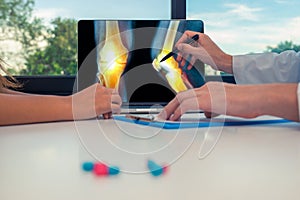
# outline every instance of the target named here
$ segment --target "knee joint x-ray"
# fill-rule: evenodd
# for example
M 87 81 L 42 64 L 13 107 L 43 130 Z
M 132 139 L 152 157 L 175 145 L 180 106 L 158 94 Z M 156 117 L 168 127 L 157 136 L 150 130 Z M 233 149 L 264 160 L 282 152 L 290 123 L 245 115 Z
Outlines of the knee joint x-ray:
M 103 86 L 118 89 L 124 102 L 152 102 L 160 103 L 169 101 L 179 92 L 203 85 L 204 81 L 203 75 L 204 71 L 204 65 L 200 61 L 196 62 L 191 69 L 186 69 L 189 64 L 189 60 L 187 59 L 185 66 L 180 66 L 176 59 L 176 54 L 163 62 L 159 62 L 164 56 L 173 51 L 178 40 L 186 30 L 190 30 L 199 32 L 203 32 L 203 22 L 200 20 L 83 20 L 79 22 L 78 32 L 90 32 L 90 34 L 79 34 L 78 42 L 79 41 L 78 51 L 79 55 L 83 50 L 88 51 L 84 46 L 92 41 L 95 47 L 89 51 L 93 52 L 93 56 L 86 56 L 86 59 L 94 59 L 94 63 L 97 71 L 95 80 L 98 80 Z M 85 22 L 94 25 L 89 29 L 82 30 Z M 89 65 L 84 65 L 85 61 L 81 61 L 83 67 L 92 67 Z

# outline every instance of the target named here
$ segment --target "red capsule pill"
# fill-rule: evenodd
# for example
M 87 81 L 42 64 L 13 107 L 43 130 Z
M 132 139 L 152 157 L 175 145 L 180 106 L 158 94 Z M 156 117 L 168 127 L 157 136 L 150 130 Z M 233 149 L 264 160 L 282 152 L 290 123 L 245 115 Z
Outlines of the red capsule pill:
M 108 176 L 109 174 L 109 170 L 108 166 L 105 165 L 105 164 L 98 162 L 94 164 L 93 173 L 98 176 Z

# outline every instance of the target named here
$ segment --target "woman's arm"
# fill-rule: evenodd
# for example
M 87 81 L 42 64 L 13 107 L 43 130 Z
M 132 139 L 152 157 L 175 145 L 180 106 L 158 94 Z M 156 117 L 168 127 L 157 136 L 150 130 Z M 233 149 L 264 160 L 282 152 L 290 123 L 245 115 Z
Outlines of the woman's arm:
M 0 92 L 0 93 L 9 94 L 25 95 L 31 95 L 27 93 L 26 93 L 13 90 L 5 88 L 2 88 Z
M 0 119 L 0 125 L 24 124 L 27 123 L 46 122 L 84 119 L 93 118 L 102 114 L 111 112 L 115 113 L 120 112 L 121 98 L 114 90 L 105 88 L 99 84 L 95 84 L 80 92 L 70 96 L 35 95 L 11 94 L 0 93 L 0 108 L 1 112 Z
M 19 124 L 39 122 L 47 122 L 54 121 L 71 120 L 72 118 L 72 106 L 70 97 L 54 96 L 30 95 L 6 94 L 0 94 L 0 108 L 1 112 L 0 119 L 0 125 L 6 125 Z

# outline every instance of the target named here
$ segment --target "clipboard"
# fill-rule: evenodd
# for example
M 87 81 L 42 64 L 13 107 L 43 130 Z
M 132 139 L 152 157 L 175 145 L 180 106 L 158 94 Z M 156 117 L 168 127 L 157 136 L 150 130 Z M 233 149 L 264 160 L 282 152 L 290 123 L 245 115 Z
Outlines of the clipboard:
M 292 121 L 284 119 L 278 119 L 250 120 L 225 120 L 224 122 L 212 121 L 202 121 L 200 120 L 196 122 L 178 121 L 173 122 L 169 121 L 155 121 L 139 119 L 129 118 L 125 116 L 114 116 L 113 119 L 125 122 L 137 124 L 141 125 L 154 127 L 166 129 L 171 129 L 192 128 L 203 128 L 210 127 L 231 126 L 242 126 L 257 125 L 274 124 L 283 123 L 287 123 L 292 122 Z

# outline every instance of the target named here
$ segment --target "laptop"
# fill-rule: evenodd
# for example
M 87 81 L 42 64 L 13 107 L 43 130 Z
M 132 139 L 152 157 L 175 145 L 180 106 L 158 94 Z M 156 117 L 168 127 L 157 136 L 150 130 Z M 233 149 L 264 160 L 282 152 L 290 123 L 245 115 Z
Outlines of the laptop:
M 200 32 L 204 33 L 204 23 L 200 20 L 107 20 L 90 19 L 78 21 L 78 88 L 84 88 L 93 83 L 98 82 L 106 87 L 117 88 L 121 96 L 123 102 L 122 107 L 122 113 L 158 113 L 169 101 L 173 99 L 178 92 L 193 88 L 202 86 L 205 82 L 204 77 L 204 64 L 198 60 L 191 69 L 187 69 L 189 59 L 187 59 L 186 65 L 180 66 L 176 60 L 177 54 L 175 54 L 163 62 L 159 61 L 167 54 L 174 51 L 174 46 L 178 40 L 186 30 Z

